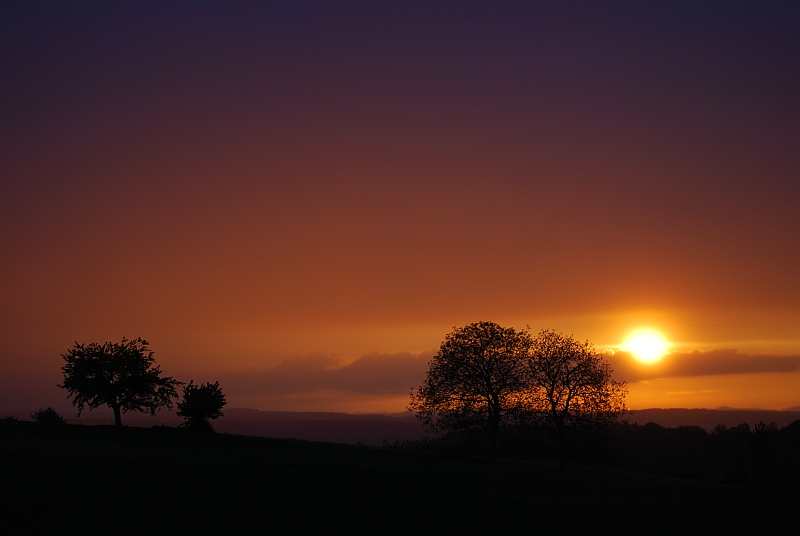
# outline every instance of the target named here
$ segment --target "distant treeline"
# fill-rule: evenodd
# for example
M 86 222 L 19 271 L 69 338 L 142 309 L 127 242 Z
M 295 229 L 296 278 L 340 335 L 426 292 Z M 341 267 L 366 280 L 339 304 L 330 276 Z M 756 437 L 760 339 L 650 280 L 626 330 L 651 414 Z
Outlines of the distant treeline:
M 596 433 L 579 439 L 572 445 L 570 456 L 573 463 L 611 467 L 623 470 L 683 478 L 698 479 L 722 483 L 766 487 L 792 492 L 800 492 L 800 418 L 782 428 L 773 423 L 761 422 L 752 427 L 746 423 L 733 427 L 718 425 L 711 432 L 697 426 L 683 426 L 668 428 L 652 422 L 643 425 L 624 422 L 611 425 Z M 556 445 L 545 428 L 527 427 L 507 427 L 501 432 L 498 447 L 498 456 L 523 459 L 556 460 L 558 456 Z M 477 430 L 467 433 L 454 433 L 418 444 L 423 449 L 457 452 L 480 455 L 485 439 Z
M 800 420 L 796 420 L 781 429 L 774 423 L 760 422 L 752 428 L 746 423 L 733 427 L 719 425 L 709 432 L 698 426 L 681 426 L 674 428 L 666 428 L 654 423 L 642 425 L 622 424 L 610 427 L 598 440 L 598 461 L 629 470 L 679 477 L 707 480 L 724 483 L 763 486 L 797 492 L 800 488 Z M 591 460 L 591 454 L 586 453 L 587 462 Z
M 644 424 L 654 422 L 666 427 L 691 426 L 699 426 L 709 431 L 713 430 L 717 425 L 723 424 L 729 427 L 737 426 L 742 423 L 748 423 L 753 426 L 761 421 L 768 423 L 775 422 L 779 427 L 783 427 L 800 418 L 800 410 L 774 410 L 721 408 L 717 409 L 685 408 L 651 408 L 649 409 L 636 409 L 623 418 L 632 423 Z

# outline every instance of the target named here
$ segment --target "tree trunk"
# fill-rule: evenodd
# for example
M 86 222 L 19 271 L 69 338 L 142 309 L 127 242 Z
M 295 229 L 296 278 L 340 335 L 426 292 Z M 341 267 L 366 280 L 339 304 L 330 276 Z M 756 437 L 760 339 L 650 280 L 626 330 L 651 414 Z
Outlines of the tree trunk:
M 120 427 L 122 426 L 121 419 L 121 413 L 120 406 L 118 405 L 113 405 L 112 408 L 114 412 L 115 425 L 116 427 Z
M 495 455 L 498 436 L 499 432 L 500 416 L 499 408 L 495 408 L 490 414 L 487 424 L 488 441 L 487 456 L 487 461 L 492 461 Z
M 568 459 L 568 449 L 569 445 L 564 430 L 560 427 L 557 432 L 558 436 L 559 460 L 559 468 L 562 470 L 566 468 Z
M 557 410 L 554 402 L 550 402 L 552 408 L 550 416 L 551 422 L 557 443 L 559 462 L 559 468 L 563 470 L 567 466 L 568 443 L 564 420 L 565 420 L 565 415 Z
M 498 429 L 490 424 L 487 431 L 488 432 L 488 436 L 487 461 L 493 461 L 496 450 L 497 439 L 498 433 Z
M 564 470 L 567 466 L 567 451 L 566 444 L 562 443 L 559 448 L 560 452 L 559 459 L 559 469 Z

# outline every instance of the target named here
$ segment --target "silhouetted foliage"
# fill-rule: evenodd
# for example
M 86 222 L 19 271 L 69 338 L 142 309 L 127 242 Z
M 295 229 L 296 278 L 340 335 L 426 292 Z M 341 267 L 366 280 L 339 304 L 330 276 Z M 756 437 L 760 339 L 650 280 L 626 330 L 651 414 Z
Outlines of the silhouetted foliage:
M 387 439 L 383 439 L 377 448 L 388 450 L 400 450 L 411 451 L 424 450 L 432 444 L 433 438 L 426 436 L 422 436 L 417 439 L 408 439 L 404 440 L 396 439 L 393 441 L 388 441 Z
M 433 358 L 424 384 L 415 393 L 412 389 L 410 408 L 429 430 L 437 433 L 462 431 L 450 442 L 466 447 L 474 442 L 474 434 L 462 433 L 471 429 L 483 428 L 488 436 L 487 456 L 491 459 L 495 453 L 501 428 L 505 430 L 505 445 L 530 443 L 531 435 L 548 431 L 557 444 L 562 467 L 566 462 L 569 446 L 579 437 L 585 436 L 615 422 L 625 411 L 626 384 L 611 379 L 611 367 L 588 341 L 583 343 L 549 330 L 544 330 L 532 339 L 527 330 L 518 332 L 490 322 L 480 322 L 456 329 L 447 335 L 438 353 Z
M 488 440 L 486 455 L 490 460 L 494 456 L 500 427 L 511 419 L 516 408 L 516 397 L 524 387 L 521 366 L 529 344 L 528 332 L 518 332 L 511 328 L 504 328 L 492 322 L 477 322 L 455 330 L 446 336 L 437 354 L 432 358 L 425 382 L 416 392 L 412 390 L 409 407 L 429 430 L 437 433 L 476 428 L 485 430 Z
M 19 419 L 13 415 L 7 415 L 0 418 L 0 421 L 5 422 L 19 422 Z
M 665 427 L 652 422 L 642 425 L 623 422 L 608 423 L 591 434 L 576 435 L 570 447 L 570 460 L 585 465 L 603 466 L 637 472 L 730 484 L 771 488 L 793 493 L 800 493 L 800 419 L 780 428 L 774 423 L 759 423 L 752 427 L 745 423 L 732 427 L 718 425 L 710 432 L 698 426 Z M 545 424 L 532 421 L 522 426 L 512 424 L 502 428 L 498 438 L 497 456 L 533 460 L 549 460 L 558 455 L 558 445 L 553 445 L 546 433 L 550 428 Z M 466 429 L 452 432 L 409 447 L 408 450 L 449 453 L 456 452 L 476 454 L 484 448 L 485 436 L 479 429 Z
M 626 411 L 625 398 L 627 391 L 626 383 L 612 380 L 610 366 L 589 342 L 579 342 L 571 337 L 549 330 L 542 330 L 532 341 L 526 363 L 525 376 L 526 390 L 523 396 L 522 406 L 529 419 L 543 424 L 551 430 L 559 446 L 559 455 L 562 467 L 566 464 L 569 446 L 576 436 L 592 432 L 617 420 Z
M 48 406 L 48 407 L 39 409 L 31 414 L 31 418 L 36 422 L 46 424 L 66 424 L 66 419 L 62 416 L 53 408 Z
M 644 425 L 621 423 L 607 427 L 593 444 L 593 449 L 582 461 L 586 463 L 606 465 L 641 472 L 684 478 L 707 480 L 721 483 L 775 488 L 795 493 L 800 491 L 800 419 L 780 429 L 773 423 L 759 423 L 752 427 L 745 423 L 732 427 L 719 425 L 709 432 L 697 426 L 664 427 L 652 422 Z
M 86 405 L 91 410 L 106 404 L 113 409 L 116 426 L 121 426 L 121 412 L 134 411 L 149 411 L 151 415 L 155 415 L 156 410 L 162 407 L 171 408 L 172 398 L 177 398 L 176 386 L 182 384 L 171 377 L 162 377 L 160 367 L 154 365 L 153 352 L 149 350 L 147 341 L 140 338 L 129 340 L 123 338 L 121 343 L 93 343 L 86 345 L 75 343 L 74 347 L 61 356 L 66 362 L 62 369 L 64 380 L 60 387 L 67 390 L 80 415 Z
M 184 417 L 184 427 L 192 430 L 213 432 L 213 429 L 208 421 L 216 419 L 223 416 L 222 408 L 226 405 L 226 401 L 218 382 L 195 385 L 191 382 L 183 388 L 183 401 L 178 404 L 178 415 Z

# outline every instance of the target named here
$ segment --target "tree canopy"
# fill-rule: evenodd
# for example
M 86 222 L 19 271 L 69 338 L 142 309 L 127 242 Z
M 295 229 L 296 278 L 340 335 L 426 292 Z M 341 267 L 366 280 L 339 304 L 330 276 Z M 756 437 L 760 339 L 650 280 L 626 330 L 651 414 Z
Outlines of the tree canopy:
M 567 448 L 574 435 L 592 430 L 617 419 L 625 410 L 626 385 L 611 378 L 612 369 L 589 342 L 582 343 L 551 330 L 543 330 L 534 338 L 527 330 L 517 331 L 489 322 L 476 322 L 447 334 L 438 352 L 429 363 L 429 369 L 423 385 L 411 394 L 410 408 L 430 431 L 437 433 L 474 428 L 484 428 L 488 437 L 487 457 L 491 459 L 495 453 L 499 429 L 510 423 L 543 425 L 551 429 L 558 443 L 562 464 L 566 461 Z
M 102 344 L 94 343 L 86 345 L 75 342 L 75 346 L 62 356 L 65 362 L 62 368 L 64 379 L 60 387 L 68 391 L 68 396 L 80 414 L 86 405 L 91 410 L 103 405 L 111 407 L 114 412 L 115 426 L 121 426 L 121 412 L 133 411 L 148 412 L 152 415 L 161 407 L 171 408 L 172 398 L 177 398 L 176 386 L 182 384 L 171 377 L 163 377 L 160 367 L 154 364 L 153 352 L 148 348 L 148 342 L 140 338 L 128 340 L 124 337 L 120 343 L 106 342 Z
M 576 434 L 584 433 L 614 421 L 626 411 L 625 398 L 628 389 L 625 383 L 613 380 L 611 367 L 588 341 L 582 342 L 551 330 L 543 330 L 532 339 L 526 363 L 525 371 L 527 388 L 524 399 L 525 410 L 530 417 L 547 426 L 552 430 L 559 445 L 560 458 L 562 466 L 566 463 L 567 450 L 570 442 Z
M 435 432 L 479 427 L 485 430 L 488 438 L 487 457 L 491 459 L 494 455 L 500 426 L 507 420 L 516 403 L 516 396 L 524 386 L 521 366 L 528 347 L 528 332 L 518 332 L 511 328 L 504 328 L 493 322 L 478 322 L 454 330 L 446 336 L 437 354 L 433 357 L 424 383 L 415 393 L 412 389 L 410 408 L 427 428 Z
M 183 426 L 192 430 L 205 431 L 214 431 L 209 422 L 223 416 L 222 409 L 226 403 L 225 396 L 219 386 L 219 382 L 196 385 L 191 381 L 183 389 L 183 400 L 178 405 L 178 415 L 184 417 L 185 421 Z

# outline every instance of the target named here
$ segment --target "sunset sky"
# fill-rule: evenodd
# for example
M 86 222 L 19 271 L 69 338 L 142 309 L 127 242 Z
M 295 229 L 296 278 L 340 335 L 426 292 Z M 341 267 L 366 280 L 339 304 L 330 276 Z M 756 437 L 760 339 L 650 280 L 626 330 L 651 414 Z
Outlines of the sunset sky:
M 800 407 L 800 5 L 796 2 L 4 2 L 0 10 L 0 411 L 32 410 L 48 404 L 73 414 L 59 384 L 62 355 L 74 344 L 147 338 L 164 373 L 186 382 L 220 381 L 230 407 L 354 412 L 402 412 L 447 331 L 482 319 L 517 328 L 554 329 L 594 343 L 630 385 L 629 407 Z M 657 330 L 672 343 L 671 352 L 652 366 L 639 363 L 619 348 L 629 333 L 641 327 Z

